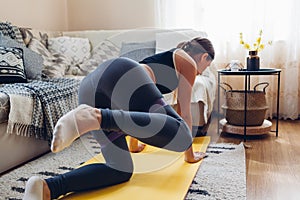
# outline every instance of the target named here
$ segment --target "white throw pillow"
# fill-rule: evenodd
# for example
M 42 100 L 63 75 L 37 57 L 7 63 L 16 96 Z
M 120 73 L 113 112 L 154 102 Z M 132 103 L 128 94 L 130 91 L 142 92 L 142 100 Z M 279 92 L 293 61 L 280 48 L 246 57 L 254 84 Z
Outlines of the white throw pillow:
M 119 57 L 120 50 L 121 49 L 114 44 L 114 43 L 107 39 L 106 39 L 99 44 L 91 51 L 91 58 L 82 63 L 76 66 L 76 70 L 72 69 L 71 75 L 86 75 L 97 68 L 99 65 L 107 60 Z
M 184 41 L 188 41 L 196 37 L 207 37 L 207 35 L 205 32 L 193 30 L 182 30 L 178 31 L 174 31 L 158 33 L 156 35 L 156 53 L 158 53 L 174 48 L 176 48 L 179 43 Z
M 57 53 L 64 55 L 72 61 L 72 64 L 79 64 L 86 60 L 90 58 L 90 54 L 91 46 L 89 40 L 86 38 L 80 38 L 64 36 L 60 36 L 62 37 L 50 38 L 48 40 L 48 48 L 49 50 L 52 54 Z
M 92 50 L 92 54 L 91 58 L 97 60 L 99 63 L 100 64 L 106 61 L 107 60 L 114 58 L 119 57 L 120 52 L 120 48 L 114 44 L 114 43 L 107 39 L 106 39 L 99 44 Z

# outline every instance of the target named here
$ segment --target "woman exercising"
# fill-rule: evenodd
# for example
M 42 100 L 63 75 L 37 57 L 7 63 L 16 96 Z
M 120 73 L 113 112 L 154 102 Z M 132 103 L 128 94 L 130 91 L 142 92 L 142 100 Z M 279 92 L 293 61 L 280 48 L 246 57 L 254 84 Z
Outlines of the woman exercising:
M 134 168 L 128 145 L 125 137 L 129 135 L 133 138 L 130 143 L 130 151 L 139 152 L 144 148 L 144 144 L 138 144 L 138 140 L 146 144 L 177 152 L 185 152 L 185 162 L 196 163 L 206 155 L 201 152 L 194 152 L 192 146 L 193 137 L 191 132 L 192 128 L 192 121 L 190 104 L 193 84 L 197 75 L 202 73 L 210 64 L 214 58 L 214 49 L 210 41 L 205 38 L 195 38 L 190 41 L 181 43 L 179 48 L 175 48 L 149 57 L 138 63 L 128 58 L 118 58 L 106 61 L 82 80 L 79 90 L 79 106 L 59 119 L 54 129 L 51 147 L 52 152 L 58 152 L 71 145 L 73 141 L 85 133 L 92 132 L 95 138 L 100 144 L 105 163 L 89 164 L 64 174 L 49 178 L 44 180 L 37 176 L 31 177 L 26 184 L 24 200 L 42 200 L 55 199 L 70 192 L 79 192 L 102 188 L 125 182 L 131 178 Z M 177 112 L 164 101 L 162 94 L 171 92 L 178 89 L 177 99 L 178 105 Z

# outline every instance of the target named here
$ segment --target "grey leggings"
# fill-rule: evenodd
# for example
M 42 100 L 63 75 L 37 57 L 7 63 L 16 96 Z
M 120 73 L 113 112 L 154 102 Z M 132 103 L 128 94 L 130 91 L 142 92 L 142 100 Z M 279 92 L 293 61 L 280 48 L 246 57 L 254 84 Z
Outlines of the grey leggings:
M 56 198 L 69 192 L 78 192 L 101 188 L 121 183 L 129 180 L 133 172 L 133 162 L 127 144 L 125 136 L 129 135 L 136 138 L 145 143 L 154 146 L 174 151 L 180 152 L 184 151 L 190 147 L 192 143 L 192 135 L 188 127 L 181 117 L 168 105 L 162 100 L 162 95 L 143 68 L 137 63 L 129 59 L 123 58 L 116 59 L 107 61 L 99 66 L 96 70 L 88 75 L 81 83 L 79 91 L 79 104 L 87 104 L 100 109 L 102 114 L 101 130 L 93 131 L 94 136 L 101 146 L 101 151 L 106 163 L 93 164 L 87 165 L 69 172 L 46 180 L 51 192 L 51 198 Z

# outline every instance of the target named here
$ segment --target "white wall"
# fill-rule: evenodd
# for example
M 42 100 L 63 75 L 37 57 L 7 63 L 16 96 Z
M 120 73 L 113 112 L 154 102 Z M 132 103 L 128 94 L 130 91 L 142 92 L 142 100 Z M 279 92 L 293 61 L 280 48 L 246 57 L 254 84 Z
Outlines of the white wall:
M 154 25 L 154 0 L 68 0 L 68 20 L 69 30 L 96 29 L 123 29 L 130 28 L 153 27 Z
M 30 27 L 35 29 L 58 30 L 73 30 L 96 29 L 124 29 L 129 28 L 154 27 L 154 0 L 0 0 L 1 9 L 0 16 L 0 21 L 8 21 L 15 25 L 23 27 Z
M 1 9 L 0 14 L 0 21 L 8 21 L 15 25 L 23 27 L 28 27 L 37 29 L 58 30 L 66 30 L 68 26 L 67 21 L 67 17 L 66 13 L 67 9 L 67 0 L 0 0 Z

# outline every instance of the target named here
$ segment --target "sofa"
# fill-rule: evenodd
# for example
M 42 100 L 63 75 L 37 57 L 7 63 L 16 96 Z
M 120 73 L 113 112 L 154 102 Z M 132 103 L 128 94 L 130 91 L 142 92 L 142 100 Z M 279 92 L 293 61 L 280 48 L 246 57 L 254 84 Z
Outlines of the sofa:
M 77 106 L 77 91 L 81 80 L 101 63 L 109 59 L 116 57 L 128 57 L 137 61 L 145 57 L 153 54 L 176 46 L 179 42 L 188 40 L 197 36 L 207 37 L 205 32 L 186 29 L 172 29 L 174 30 L 146 28 L 140 29 L 116 30 L 96 30 L 74 31 L 58 31 L 36 30 L 28 28 L 18 28 L 22 37 L 24 55 L 28 54 L 40 55 L 34 61 L 25 63 L 25 76 L 31 76 L 25 81 L 20 81 L 9 83 L 0 83 L 0 158 L 1 162 L 0 167 L 1 174 L 50 151 L 49 142 L 51 139 L 51 132 L 60 116 Z M 210 67 L 197 77 L 193 90 L 192 103 L 193 131 L 196 131 L 198 135 L 205 134 L 210 120 L 210 116 L 213 109 L 213 105 L 216 88 L 216 74 L 214 68 Z M 40 124 L 35 128 L 25 134 L 22 128 L 12 128 L 10 124 L 10 117 L 17 115 L 17 118 L 27 119 L 29 117 L 22 117 L 27 109 L 27 114 L 32 113 L 32 119 L 38 117 L 42 119 Z M 29 88 L 35 91 L 33 96 L 41 101 L 40 103 L 35 99 L 27 103 L 27 99 L 23 96 L 21 101 L 14 97 L 18 95 L 16 91 L 19 88 L 21 94 Z M 176 110 L 176 92 L 164 96 L 169 104 L 173 105 Z M 32 112 L 32 107 L 36 108 L 36 104 L 40 104 L 40 112 Z M 39 74 L 35 77 L 30 75 L 29 71 L 36 71 L 36 67 Z M 32 133 L 38 131 L 40 135 Z M 0 47 L 3 45 L 0 38 Z M 28 68 L 34 66 L 34 70 Z M 43 112 L 43 116 L 39 115 Z

